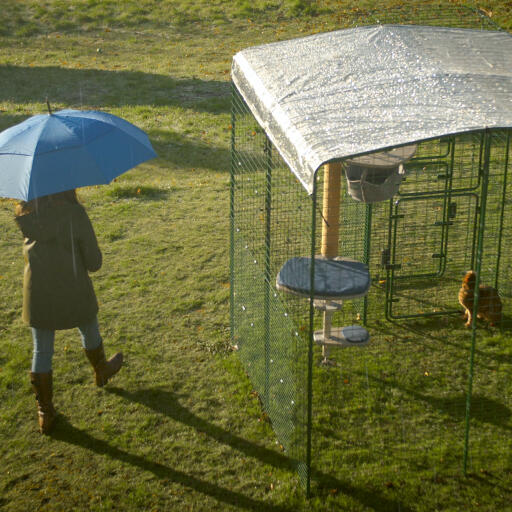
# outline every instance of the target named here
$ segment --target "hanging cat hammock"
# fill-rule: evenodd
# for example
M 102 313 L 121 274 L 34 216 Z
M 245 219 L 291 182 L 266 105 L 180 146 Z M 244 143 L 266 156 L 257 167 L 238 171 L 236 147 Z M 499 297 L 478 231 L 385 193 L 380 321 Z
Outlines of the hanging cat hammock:
M 412 158 L 416 150 L 417 145 L 408 145 L 388 151 L 384 151 L 350 159 L 345 161 L 345 175 L 347 182 L 348 193 L 355 200 L 367 203 L 372 203 L 389 199 L 397 193 L 400 185 L 406 173 L 404 163 Z

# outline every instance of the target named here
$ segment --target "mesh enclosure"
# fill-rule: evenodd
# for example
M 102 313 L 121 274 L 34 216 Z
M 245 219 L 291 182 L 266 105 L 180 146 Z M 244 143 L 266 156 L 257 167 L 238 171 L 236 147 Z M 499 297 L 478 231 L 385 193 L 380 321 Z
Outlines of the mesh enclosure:
M 304 300 L 292 295 L 278 293 L 275 287 L 276 276 L 282 264 L 296 254 L 309 254 L 311 245 L 311 200 L 276 152 L 234 88 L 233 96 L 232 209 L 232 333 L 233 341 L 282 445 L 297 464 L 300 476 L 306 481 L 307 411 L 308 321 L 304 313 Z
M 418 141 L 413 154 L 405 163 L 398 190 L 391 199 L 369 203 L 354 200 L 346 178 L 351 162 L 349 157 L 323 166 L 316 172 L 311 195 L 290 169 L 254 117 L 235 85 L 233 89 L 231 204 L 232 339 L 279 440 L 309 491 L 311 478 L 320 487 L 342 482 L 370 488 L 390 482 L 399 487 L 402 474 L 413 472 L 424 487 L 434 487 L 445 478 L 468 471 L 510 471 L 512 467 L 512 400 L 510 335 L 512 330 L 511 139 L 511 129 L 488 129 Z M 315 268 L 320 260 L 343 256 L 367 265 L 372 283 L 367 294 L 333 297 L 329 303 L 315 298 Z M 466 327 L 460 298 L 462 281 L 468 270 L 476 270 L 478 283 L 498 290 L 503 310 L 501 323 L 493 326 L 484 317 Z M 295 293 L 275 282 L 282 267 L 295 258 L 308 259 L 309 292 Z M 435 4 L 430 4 L 432 24 L 497 29 L 478 12 L 456 7 L 435 20 Z M 361 10 L 365 23 L 415 21 L 430 24 L 415 11 L 395 10 L 383 15 Z M 368 331 L 370 340 L 365 347 L 321 342 L 342 335 L 347 325 Z M 474 317 L 485 302 L 478 292 L 472 306 Z M 362 19 L 343 20 L 345 25 L 359 25 Z
M 405 5 L 401 3 L 384 10 L 374 6 L 366 8 L 362 5 L 349 11 L 340 11 L 338 18 L 339 25 L 343 27 L 385 24 L 401 24 L 431 26 L 443 26 L 455 28 L 461 28 L 485 30 L 499 30 L 500 28 L 483 10 L 477 9 L 472 6 L 441 3 L 435 0 L 431 1 L 413 1 Z
M 317 351 L 315 359 L 313 443 L 314 463 L 354 482 L 399 481 L 401 475 L 415 470 L 430 482 L 462 471 L 467 441 L 467 467 L 471 470 L 501 471 L 510 469 L 512 444 L 509 438 L 512 407 L 509 348 L 511 321 L 510 284 L 510 243 L 507 226 L 510 204 L 510 130 L 446 138 L 419 144 L 415 158 L 407 164 L 408 172 L 399 192 L 391 201 L 369 204 L 352 201 L 345 186 L 341 200 L 339 253 L 368 263 L 373 286 L 365 299 L 344 304 L 342 309 L 333 315 L 333 325 L 346 325 L 365 322 L 371 336 L 370 344 L 362 349 L 344 349 L 329 352 L 330 366 L 318 365 L 323 358 Z M 458 295 L 464 273 L 477 266 L 477 249 L 482 215 L 484 221 L 481 266 L 481 281 L 498 289 L 503 305 L 502 327 L 491 327 L 485 322 L 478 322 L 473 386 L 470 398 L 471 414 L 466 418 L 471 351 L 472 332 L 464 327 Z M 485 140 L 491 149 L 488 167 L 483 162 Z M 322 316 L 316 315 L 315 329 L 321 329 Z M 487 192 L 483 191 L 483 175 L 488 174 Z M 471 425 L 470 435 L 466 437 L 466 419 Z

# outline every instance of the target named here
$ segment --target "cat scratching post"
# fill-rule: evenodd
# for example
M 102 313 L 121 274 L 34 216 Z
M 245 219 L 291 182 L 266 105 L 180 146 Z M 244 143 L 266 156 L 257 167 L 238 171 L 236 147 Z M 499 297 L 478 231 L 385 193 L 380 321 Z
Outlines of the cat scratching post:
M 332 259 L 338 256 L 339 228 L 340 198 L 341 186 L 341 162 L 324 164 L 324 183 L 323 196 L 322 219 L 322 231 L 321 254 L 323 258 Z M 332 314 L 337 310 L 341 308 L 341 302 L 335 302 L 326 300 L 316 306 L 323 311 L 323 340 L 328 341 L 331 336 Z M 322 354 L 324 358 L 324 363 L 326 362 L 329 354 L 329 347 L 325 344 L 322 345 Z
M 341 185 L 341 163 L 331 163 L 324 166 L 324 179 L 323 202 L 322 214 L 323 218 L 322 227 L 322 236 L 321 253 L 324 258 L 335 258 L 338 254 L 339 228 L 340 197 Z

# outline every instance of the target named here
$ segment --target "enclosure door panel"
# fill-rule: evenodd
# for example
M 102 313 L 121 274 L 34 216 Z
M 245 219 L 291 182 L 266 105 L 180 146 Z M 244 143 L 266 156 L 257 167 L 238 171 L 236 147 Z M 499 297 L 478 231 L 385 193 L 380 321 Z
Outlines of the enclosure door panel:
M 472 267 L 476 233 L 475 229 L 478 201 L 478 195 L 470 193 L 447 196 L 413 197 L 401 198 L 395 202 L 390 221 L 390 260 L 387 284 L 387 311 L 389 317 L 398 318 L 455 312 L 459 309 L 457 295 L 464 272 Z
M 441 140 L 426 142 L 419 146 L 416 156 L 405 164 L 407 174 L 401 185 L 399 195 L 404 196 L 412 196 L 441 194 L 449 191 L 453 193 L 463 193 L 477 190 L 480 186 L 480 171 L 482 163 L 482 136 L 478 134 L 458 135 L 457 139 Z
M 450 163 L 446 161 L 425 162 L 419 161 L 414 161 L 406 164 L 407 173 L 400 187 L 399 196 L 403 197 L 408 196 L 421 196 L 430 195 L 438 193 L 444 193 L 449 184 L 450 174 Z

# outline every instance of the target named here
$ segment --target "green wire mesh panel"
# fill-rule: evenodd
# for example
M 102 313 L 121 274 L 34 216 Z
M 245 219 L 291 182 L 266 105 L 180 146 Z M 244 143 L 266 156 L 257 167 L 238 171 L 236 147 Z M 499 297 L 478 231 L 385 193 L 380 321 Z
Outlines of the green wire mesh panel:
M 401 489 L 406 474 L 432 496 L 432 510 L 443 505 L 436 487 L 447 478 L 459 478 L 462 470 L 500 472 L 512 471 L 512 394 L 510 332 L 512 325 L 512 219 L 511 130 L 496 130 L 457 135 L 418 143 L 413 157 L 405 165 L 407 173 L 397 194 L 390 200 L 369 204 L 353 200 L 343 179 L 340 197 L 338 254 L 368 264 L 372 285 L 366 297 L 346 301 L 332 316 L 333 328 L 364 323 L 371 335 L 369 346 L 331 349 L 326 360 L 319 344 L 313 347 L 313 396 L 308 394 L 309 334 L 325 327 L 321 310 L 315 310 L 311 320 L 309 299 L 276 288 L 276 277 L 286 260 L 322 253 L 324 170 L 317 172 L 315 192 L 310 198 L 265 135 L 234 88 L 233 95 L 232 208 L 232 338 L 281 444 L 298 468 L 300 477 L 307 485 L 311 474 L 317 485 L 337 489 Z M 340 26 L 380 23 L 410 23 L 496 30 L 496 26 L 480 12 L 457 6 L 440 6 L 435 2 L 422 2 L 422 10 L 414 3 L 382 13 L 360 7 L 359 16 L 340 14 Z M 496 328 L 478 319 L 476 330 L 465 328 L 458 296 L 465 271 L 479 269 L 481 283 L 496 287 L 503 302 L 503 322 Z M 308 464 L 308 406 L 312 403 L 312 472 Z
M 375 7 L 375 2 L 359 2 L 357 7 L 347 12 L 341 11 L 339 17 L 340 24 L 345 25 L 348 21 L 351 26 L 386 24 L 411 24 L 429 26 L 447 26 L 455 28 L 464 28 L 486 30 L 496 30 L 500 28 L 487 16 L 485 12 L 470 5 L 449 5 L 432 0 L 405 2 L 390 3 L 386 9 Z
M 374 252 L 371 264 L 375 275 L 379 277 L 378 284 L 386 290 L 386 309 L 388 317 L 393 319 L 460 312 L 457 295 L 465 272 L 475 268 L 475 255 L 481 198 L 481 183 L 483 138 L 481 134 L 471 134 L 437 142 L 441 153 L 445 145 L 448 149 L 444 155 L 429 158 L 426 153 L 434 148 L 432 142 L 419 146 L 417 157 L 407 164 L 409 173 L 397 197 L 387 205 L 374 210 L 371 238 L 381 241 L 380 254 Z M 507 135 L 500 132 L 493 133 L 485 220 L 487 227 L 484 239 L 484 265 L 481 276 L 485 283 L 496 285 L 501 242 L 498 235 L 503 234 L 507 165 Z
M 390 318 L 442 314 L 459 311 L 457 294 L 464 272 L 474 268 L 473 256 L 475 247 L 477 214 L 479 205 L 482 138 L 479 134 L 452 138 L 420 145 L 416 157 L 406 166 L 410 172 L 399 194 L 389 206 L 388 225 L 388 254 L 386 283 L 387 297 L 387 313 Z
M 500 203 L 502 209 L 497 219 L 496 228 L 496 233 L 498 245 L 501 249 L 496 256 L 496 278 L 494 283 L 497 288 L 499 286 L 500 292 L 505 300 L 512 298 L 512 281 L 510 277 L 512 274 L 512 231 L 508 222 L 512 215 L 512 180 L 510 175 L 512 167 L 512 133 L 510 131 L 497 134 L 501 143 L 499 147 L 495 150 L 494 155 L 497 161 L 496 170 L 501 169 L 503 175 L 501 179 L 502 187 L 502 197 Z M 512 319 L 505 318 L 507 325 Z
M 511 467 L 512 396 L 510 346 L 510 230 L 511 186 L 508 177 L 510 169 L 510 131 L 497 131 L 487 134 L 479 133 L 420 143 L 414 157 L 406 166 L 408 175 L 393 200 L 367 205 L 353 201 L 345 188 L 341 197 L 339 254 L 368 262 L 373 284 L 366 301 L 345 302 L 342 310 L 334 315 L 333 325 L 349 325 L 365 319 L 372 338 L 368 347 L 331 351 L 328 365 L 323 364 L 319 347 L 315 351 L 313 445 L 314 463 L 325 471 L 354 486 L 399 485 L 404 475 L 413 472 L 424 485 L 433 489 L 444 478 L 460 474 L 463 468 L 469 364 L 471 348 L 471 330 L 464 327 L 458 295 L 464 273 L 476 267 L 476 249 L 482 202 L 483 149 L 485 137 L 489 137 L 491 148 L 489 161 L 481 274 L 482 283 L 495 286 L 502 297 L 504 316 L 501 328 L 478 321 L 473 389 L 470 399 L 469 471 L 508 471 Z M 315 329 L 321 329 L 322 317 L 315 315 Z
M 232 336 L 240 357 L 269 417 L 280 442 L 292 460 L 297 464 L 300 476 L 305 482 L 309 476 L 306 466 L 307 424 L 307 389 L 308 305 L 306 300 L 276 291 L 276 277 L 281 266 L 290 256 L 310 254 L 311 200 L 290 172 L 248 110 L 238 93 L 234 91 L 233 95 L 232 212 L 233 243 L 232 276 Z
M 510 433 L 512 426 L 512 396 L 511 381 L 512 369 L 510 345 L 512 321 L 511 310 L 510 262 L 512 248 L 510 236 L 511 203 L 510 199 L 512 191 L 510 184 L 511 169 L 510 157 L 512 156 L 510 144 L 512 132 L 508 131 L 494 131 L 490 133 L 489 178 L 486 206 L 482 261 L 481 266 L 481 281 L 486 285 L 494 286 L 499 292 L 503 306 L 503 316 L 500 330 L 489 328 L 486 322 L 479 322 L 475 347 L 475 364 L 470 424 L 471 432 L 469 439 L 469 463 L 473 469 L 496 471 L 507 470 L 512 464 L 512 444 Z
M 323 364 L 322 347 L 314 346 L 312 448 L 314 473 L 322 486 L 322 474 L 359 486 L 400 482 L 401 475 L 413 473 L 433 487 L 440 479 L 460 474 L 463 466 L 471 330 L 465 329 L 457 294 L 465 271 L 476 267 L 476 248 L 482 211 L 482 172 L 488 172 L 481 282 L 497 287 L 503 300 L 504 320 L 501 330 L 479 322 L 473 388 L 470 403 L 469 470 L 510 470 L 512 411 L 509 335 L 511 312 L 511 234 L 510 131 L 497 131 L 444 138 L 419 144 L 412 160 L 406 164 L 407 174 L 398 194 L 390 200 L 369 205 L 352 200 L 342 181 L 338 254 L 368 263 L 373 283 L 367 298 L 344 301 L 342 309 L 333 315 L 333 327 L 366 323 L 372 339 L 366 348 L 331 349 L 327 363 Z M 303 481 L 308 481 L 307 444 L 309 299 L 276 290 L 276 277 L 283 264 L 291 258 L 310 255 L 313 235 L 316 254 L 320 254 L 324 172 L 317 174 L 315 224 L 319 228 L 313 233 L 312 211 L 313 203 L 234 91 L 233 211 L 233 232 L 233 341 L 281 444 L 296 463 Z M 316 310 L 311 330 L 323 329 L 322 312 Z M 490 140 L 489 161 L 484 165 L 484 140 Z

